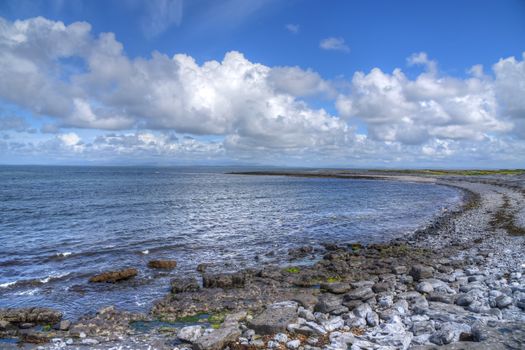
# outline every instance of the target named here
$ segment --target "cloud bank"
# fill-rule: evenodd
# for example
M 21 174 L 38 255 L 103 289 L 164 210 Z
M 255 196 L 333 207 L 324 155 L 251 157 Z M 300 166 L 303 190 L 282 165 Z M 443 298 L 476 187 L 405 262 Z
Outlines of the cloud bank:
M 409 57 L 406 63 L 423 67 L 423 72 L 412 80 L 399 68 L 390 73 L 375 68 L 368 72 L 356 72 L 344 89 L 312 70 L 295 67 L 272 67 L 250 61 L 240 52 L 230 51 L 219 61 L 210 61 L 199 64 L 189 55 L 177 54 L 171 57 L 155 51 L 149 57 L 128 58 L 123 46 L 112 33 L 93 34 L 89 23 L 77 22 L 69 25 L 40 17 L 12 22 L 0 18 L 0 101 L 26 112 L 42 124 L 39 137 L 28 141 L 22 134 L 36 133 L 24 118 L 0 112 L 0 131 L 4 136 L 0 144 L 0 150 L 11 158 L 42 153 L 52 157 L 79 157 L 91 160 L 114 159 L 119 157 L 140 158 L 255 161 L 282 164 L 330 164 L 353 165 L 380 164 L 462 164 L 466 158 L 476 164 L 495 161 L 499 164 L 516 164 L 523 160 L 525 132 L 525 57 L 500 59 L 486 74 L 481 66 L 473 66 L 465 79 L 441 75 L 437 63 L 421 52 Z M 324 48 L 347 51 L 344 41 L 334 42 L 329 40 Z M 335 113 L 313 106 L 311 100 L 320 100 L 327 105 L 333 105 Z M 364 125 L 365 131 L 355 125 Z

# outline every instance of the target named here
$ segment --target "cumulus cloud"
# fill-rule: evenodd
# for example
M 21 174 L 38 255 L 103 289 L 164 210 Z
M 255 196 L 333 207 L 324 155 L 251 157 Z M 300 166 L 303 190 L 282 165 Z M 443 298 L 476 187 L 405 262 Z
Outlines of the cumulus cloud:
M 524 148 L 525 130 L 525 58 L 505 58 L 494 64 L 490 72 L 485 72 L 482 66 L 474 65 L 465 79 L 440 74 L 437 62 L 424 53 L 417 53 L 407 58 L 407 64 L 423 66 L 423 72 L 411 79 L 399 68 L 389 73 L 376 68 L 368 72 L 356 72 L 345 89 L 312 70 L 298 67 L 271 67 L 251 61 L 238 51 L 227 52 L 222 59 L 198 63 L 190 55 L 178 54 L 171 57 L 155 51 L 149 57 L 128 58 L 122 45 L 112 33 L 93 34 L 89 23 L 77 22 L 68 25 L 38 17 L 21 21 L 0 20 L 0 100 L 44 119 L 39 130 L 49 140 L 33 142 L 12 134 L 32 129 L 24 119 L 0 117 L 0 128 L 4 133 L 0 148 L 13 155 L 47 152 L 58 156 L 97 159 L 105 157 L 173 157 L 255 160 L 276 164 L 365 164 L 371 160 L 393 165 L 397 162 L 414 162 L 421 164 L 438 160 L 490 159 L 504 149 L 518 153 L 505 155 L 506 162 L 516 162 Z M 342 38 L 329 38 L 320 43 L 324 49 L 349 51 Z M 337 116 L 325 109 L 312 107 L 312 100 L 327 105 L 334 104 Z M 91 129 L 91 139 L 82 135 L 82 129 Z M 355 125 L 359 125 L 367 131 L 356 132 Z
M 350 47 L 346 44 L 344 39 L 340 37 L 331 37 L 321 40 L 319 45 L 321 49 L 328 50 L 340 51 L 345 52 L 350 52 Z
M 191 56 L 180 54 L 171 57 L 155 52 L 151 57 L 132 60 L 125 56 L 122 44 L 110 33 L 102 33 L 96 38 L 90 34 L 90 25 L 78 22 L 65 27 L 63 23 L 37 18 L 13 23 L 3 20 L 0 27 L 1 60 L 11 64 L 2 65 L 3 75 L 14 82 L 29 81 L 15 86 L 3 82 L 0 87 L 0 97 L 29 109 L 38 114 L 57 118 L 62 127 L 68 127 L 119 130 L 134 128 L 167 129 L 198 135 L 228 135 L 232 141 L 250 138 L 250 143 L 280 147 L 300 147 L 313 146 L 320 142 L 331 142 L 332 132 L 347 133 L 346 125 L 321 109 L 313 109 L 296 97 L 330 91 L 329 85 L 316 73 L 294 67 L 273 69 L 264 65 L 251 62 L 238 52 L 228 52 L 222 61 L 209 61 L 199 66 Z M 86 71 L 71 75 L 68 82 L 60 78 L 61 58 L 78 57 L 85 61 Z M 318 139 L 324 135 L 330 138 L 322 141 Z M 282 76 L 292 78 L 285 82 Z M 65 44 L 57 46 L 57 41 Z
M 436 63 L 428 59 L 426 54 L 417 54 L 408 59 L 410 64 L 423 64 L 427 70 L 411 81 L 399 68 L 390 73 L 386 73 L 377 68 L 372 69 L 368 74 L 361 72 L 355 73 L 352 79 L 352 94 L 339 96 L 336 105 L 340 114 L 348 118 L 359 118 L 367 123 L 369 135 L 373 139 L 382 141 L 399 142 L 406 144 L 421 144 L 433 139 L 466 140 L 483 141 L 492 133 L 505 133 L 513 130 L 513 124 L 499 116 L 499 108 L 497 96 L 499 89 L 490 78 L 479 75 L 479 68 L 474 76 L 464 79 L 438 75 Z

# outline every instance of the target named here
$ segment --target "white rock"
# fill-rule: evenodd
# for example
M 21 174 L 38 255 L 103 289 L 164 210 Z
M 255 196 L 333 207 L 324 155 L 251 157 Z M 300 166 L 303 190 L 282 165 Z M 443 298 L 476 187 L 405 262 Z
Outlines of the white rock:
M 195 326 L 188 326 L 184 327 L 177 333 L 177 337 L 182 340 L 185 341 L 193 343 L 194 342 L 200 337 L 203 335 L 203 331 L 202 327 L 198 325 L 193 325 Z
M 288 336 L 285 334 L 283 333 L 279 333 L 274 336 L 274 340 L 280 343 L 286 343 L 288 340 Z
M 290 349 L 294 350 L 299 348 L 301 344 L 301 342 L 297 339 L 289 341 L 286 344 L 287 348 Z

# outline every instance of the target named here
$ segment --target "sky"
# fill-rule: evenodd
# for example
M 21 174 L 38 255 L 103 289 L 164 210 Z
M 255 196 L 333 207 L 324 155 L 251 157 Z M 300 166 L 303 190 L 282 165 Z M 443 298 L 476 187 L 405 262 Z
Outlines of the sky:
M 362 168 L 525 168 L 525 0 L 448 0 L 430 1 L 389 0 L 345 1 L 299 0 L 282 1 L 274 0 L 104 0 L 3 0 L 0 4 L 0 164 L 201 165 L 263 165 Z

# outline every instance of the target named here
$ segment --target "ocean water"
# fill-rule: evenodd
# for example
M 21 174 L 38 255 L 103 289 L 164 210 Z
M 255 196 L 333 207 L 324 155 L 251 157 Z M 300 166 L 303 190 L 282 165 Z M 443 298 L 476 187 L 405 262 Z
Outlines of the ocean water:
M 462 196 L 456 189 L 430 184 L 366 180 L 228 175 L 229 168 L 79 167 L 1 166 L 0 171 L 0 307 L 43 306 L 58 308 L 72 318 L 107 305 L 115 305 L 128 310 L 147 311 L 153 301 L 167 294 L 170 279 L 178 276 L 197 275 L 195 268 L 200 263 L 210 263 L 210 271 L 231 271 L 265 262 L 283 264 L 287 262 L 289 248 L 309 244 L 317 246 L 324 242 L 378 242 L 413 231 L 441 213 L 443 209 L 458 205 Z M 87 279 L 99 271 L 135 266 L 141 273 L 132 281 L 116 284 L 89 284 Z M 177 259 L 178 267 L 168 272 L 149 269 L 145 266 L 150 259 Z M 271 251 L 276 252 L 272 257 L 265 254 Z

